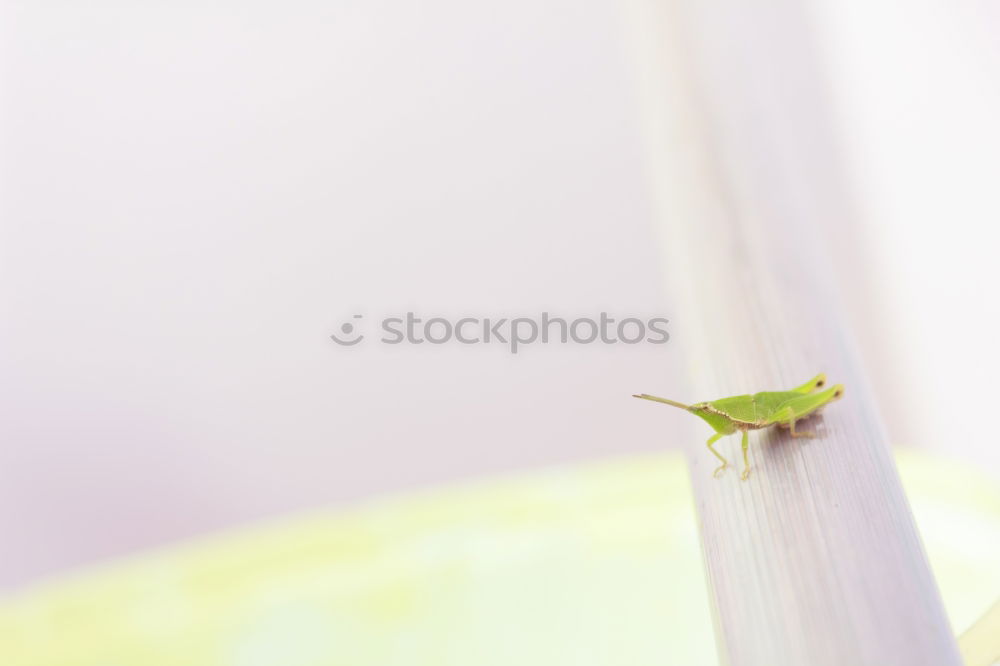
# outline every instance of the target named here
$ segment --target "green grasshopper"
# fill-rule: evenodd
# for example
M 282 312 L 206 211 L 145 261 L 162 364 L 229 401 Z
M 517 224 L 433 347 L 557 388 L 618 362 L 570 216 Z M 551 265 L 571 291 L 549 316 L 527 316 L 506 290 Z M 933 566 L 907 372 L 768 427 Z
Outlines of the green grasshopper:
M 840 384 L 824 391 L 813 393 L 824 386 L 826 379 L 824 374 L 820 374 L 804 384 L 788 391 L 761 392 L 751 395 L 742 395 L 688 405 L 667 399 L 646 394 L 634 395 L 633 397 L 659 402 L 686 410 L 705 420 L 716 432 L 707 442 L 708 449 L 723 463 L 712 474 L 716 477 L 728 467 L 728 462 L 712 445 L 722 437 L 741 430 L 744 467 L 741 478 L 747 480 L 750 470 L 748 455 L 748 431 L 775 426 L 788 428 L 792 437 L 815 437 L 813 432 L 796 431 L 796 422 L 820 411 L 825 405 L 842 397 L 845 388 Z

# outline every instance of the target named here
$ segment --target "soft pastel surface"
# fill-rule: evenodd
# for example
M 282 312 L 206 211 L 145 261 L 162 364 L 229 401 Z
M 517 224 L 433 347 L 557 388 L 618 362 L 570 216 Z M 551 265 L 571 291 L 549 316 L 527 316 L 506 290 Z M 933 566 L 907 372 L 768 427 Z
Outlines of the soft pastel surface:
M 26 666 L 203 665 L 264 666 L 400 665 L 715 664 L 714 640 L 687 473 L 680 457 L 656 456 L 574 467 L 385 501 L 344 515 L 312 515 L 167 550 L 45 585 L 9 601 L 0 611 L 0 662 Z M 956 630 L 967 627 L 1000 592 L 1000 489 L 968 470 L 905 455 L 899 464 Z

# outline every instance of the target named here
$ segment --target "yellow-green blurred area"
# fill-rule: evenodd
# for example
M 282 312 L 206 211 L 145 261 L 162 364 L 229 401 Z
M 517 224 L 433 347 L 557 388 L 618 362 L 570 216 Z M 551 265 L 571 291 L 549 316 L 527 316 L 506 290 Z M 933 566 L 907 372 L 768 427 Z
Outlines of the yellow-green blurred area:
M 310 515 L 167 549 L 42 585 L 5 601 L 0 612 L 0 664 L 7 666 L 174 666 L 469 665 L 717 664 L 710 610 L 687 471 L 680 456 L 655 456 L 578 466 L 388 500 L 340 515 Z M 975 471 L 907 453 L 897 459 L 955 630 L 964 631 L 1000 594 L 1000 490 Z

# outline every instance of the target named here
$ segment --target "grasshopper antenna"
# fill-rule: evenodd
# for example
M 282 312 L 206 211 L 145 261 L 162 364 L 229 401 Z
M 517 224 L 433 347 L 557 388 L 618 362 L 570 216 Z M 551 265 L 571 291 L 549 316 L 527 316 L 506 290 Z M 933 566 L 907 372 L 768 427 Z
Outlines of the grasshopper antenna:
M 633 397 L 658 402 L 680 408 L 690 412 L 691 406 L 668 399 L 647 394 L 634 394 Z

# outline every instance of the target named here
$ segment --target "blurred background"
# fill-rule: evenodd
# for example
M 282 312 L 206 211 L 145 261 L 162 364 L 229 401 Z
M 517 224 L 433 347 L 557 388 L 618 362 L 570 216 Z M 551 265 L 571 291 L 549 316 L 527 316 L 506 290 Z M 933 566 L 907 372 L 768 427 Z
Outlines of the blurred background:
M 45 2 L 0 3 L 0 590 L 9 595 L 57 576 L 190 540 L 314 511 L 338 511 L 419 489 L 671 448 L 660 411 L 631 404 L 636 390 L 696 400 L 684 393 L 677 345 L 534 345 L 517 354 L 493 345 L 337 346 L 328 337 L 358 313 L 368 322 L 409 311 L 443 317 L 631 316 L 675 318 L 656 245 L 636 58 L 634 2 L 512 1 L 494 6 L 454 2 Z M 980 466 L 993 480 L 1000 476 L 1000 449 L 986 420 L 998 365 L 997 224 L 1000 214 L 1000 6 L 984 0 L 808 2 L 814 41 L 823 61 L 837 144 L 859 219 L 832 231 L 834 256 L 849 315 L 894 443 Z

